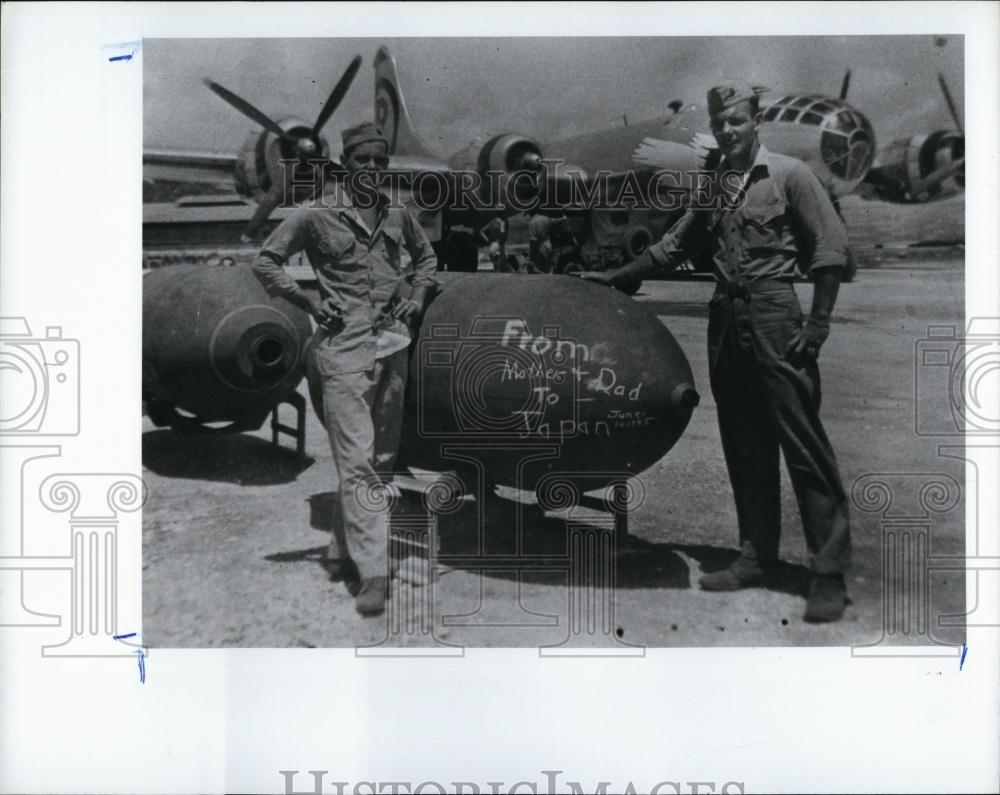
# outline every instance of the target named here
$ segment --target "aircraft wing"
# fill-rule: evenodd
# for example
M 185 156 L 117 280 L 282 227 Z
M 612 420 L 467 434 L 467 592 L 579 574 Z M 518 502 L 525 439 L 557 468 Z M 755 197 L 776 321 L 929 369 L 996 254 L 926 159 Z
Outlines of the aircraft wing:
M 235 154 L 170 150 L 143 150 L 143 179 L 218 185 L 233 188 L 236 164 L 239 157 Z
M 696 133 L 689 142 L 685 143 L 648 137 L 644 138 L 633 152 L 632 161 L 636 166 L 659 170 L 666 170 L 684 172 L 709 170 L 718 156 L 717 144 L 712 136 Z

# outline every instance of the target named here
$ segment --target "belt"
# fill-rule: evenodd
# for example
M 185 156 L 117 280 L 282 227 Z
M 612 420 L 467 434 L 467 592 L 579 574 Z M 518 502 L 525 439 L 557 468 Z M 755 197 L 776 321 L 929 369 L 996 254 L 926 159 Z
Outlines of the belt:
M 733 300 L 737 299 L 749 302 L 753 293 L 775 292 L 792 289 L 792 282 L 787 280 L 760 278 L 753 280 L 735 280 L 717 281 L 716 295 L 723 295 Z

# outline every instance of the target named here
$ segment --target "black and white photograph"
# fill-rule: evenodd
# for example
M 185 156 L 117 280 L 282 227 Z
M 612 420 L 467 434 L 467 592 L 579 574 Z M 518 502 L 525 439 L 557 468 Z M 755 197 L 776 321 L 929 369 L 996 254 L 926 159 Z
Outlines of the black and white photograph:
M 995 231 L 1000 208 L 1000 3 L 741 3 L 5 3 L 0 7 L 0 770 L 0 793 L 491 793 L 996 792 L 1000 665 L 1000 252 Z
M 941 439 L 958 440 L 966 405 L 949 402 L 947 357 L 965 332 L 963 38 L 925 36 L 151 40 L 144 44 L 143 321 L 143 467 L 152 494 L 143 514 L 144 633 L 154 646 L 357 646 L 602 648 L 625 654 L 662 646 L 804 646 L 963 645 L 963 579 L 926 561 L 964 556 L 964 458 L 937 454 Z M 912 516 L 911 527 L 890 521 L 898 510 Z

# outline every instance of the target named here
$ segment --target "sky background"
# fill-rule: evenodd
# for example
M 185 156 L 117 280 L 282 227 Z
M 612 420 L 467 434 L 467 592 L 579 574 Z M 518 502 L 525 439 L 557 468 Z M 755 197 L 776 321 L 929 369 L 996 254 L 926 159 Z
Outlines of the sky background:
M 740 76 L 771 88 L 764 100 L 790 93 L 837 94 L 846 68 L 853 69 L 848 100 L 871 119 L 880 149 L 892 139 L 954 126 L 936 80 L 939 71 L 945 75 L 961 114 L 964 100 L 962 37 L 917 36 L 594 38 L 147 39 L 144 43 L 144 146 L 154 148 L 234 152 L 255 125 L 209 91 L 200 80 L 209 76 L 274 118 L 292 115 L 312 122 L 354 53 L 365 59 L 347 97 L 324 130 L 334 152 L 339 151 L 339 129 L 373 116 L 373 58 L 380 44 L 387 45 L 396 58 L 403 93 L 418 132 L 441 156 L 451 155 L 480 133 L 522 132 L 545 142 L 622 124 L 623 113 L 632 122 L 662 116 L 672 99 L 703 104 L 706 89 L 719 77 Z

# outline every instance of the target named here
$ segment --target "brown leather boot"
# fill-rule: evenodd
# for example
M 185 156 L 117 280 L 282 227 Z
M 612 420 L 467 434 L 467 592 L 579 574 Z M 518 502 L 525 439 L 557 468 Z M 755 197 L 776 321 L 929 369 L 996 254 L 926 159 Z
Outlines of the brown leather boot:
M 355 598 L 356 611 L 362 616 L 369 617 L 381 615 L 385 610 L 385 603 L 388 597 L 389 582 L 387 578 L 377 576 L 362 580 Z

